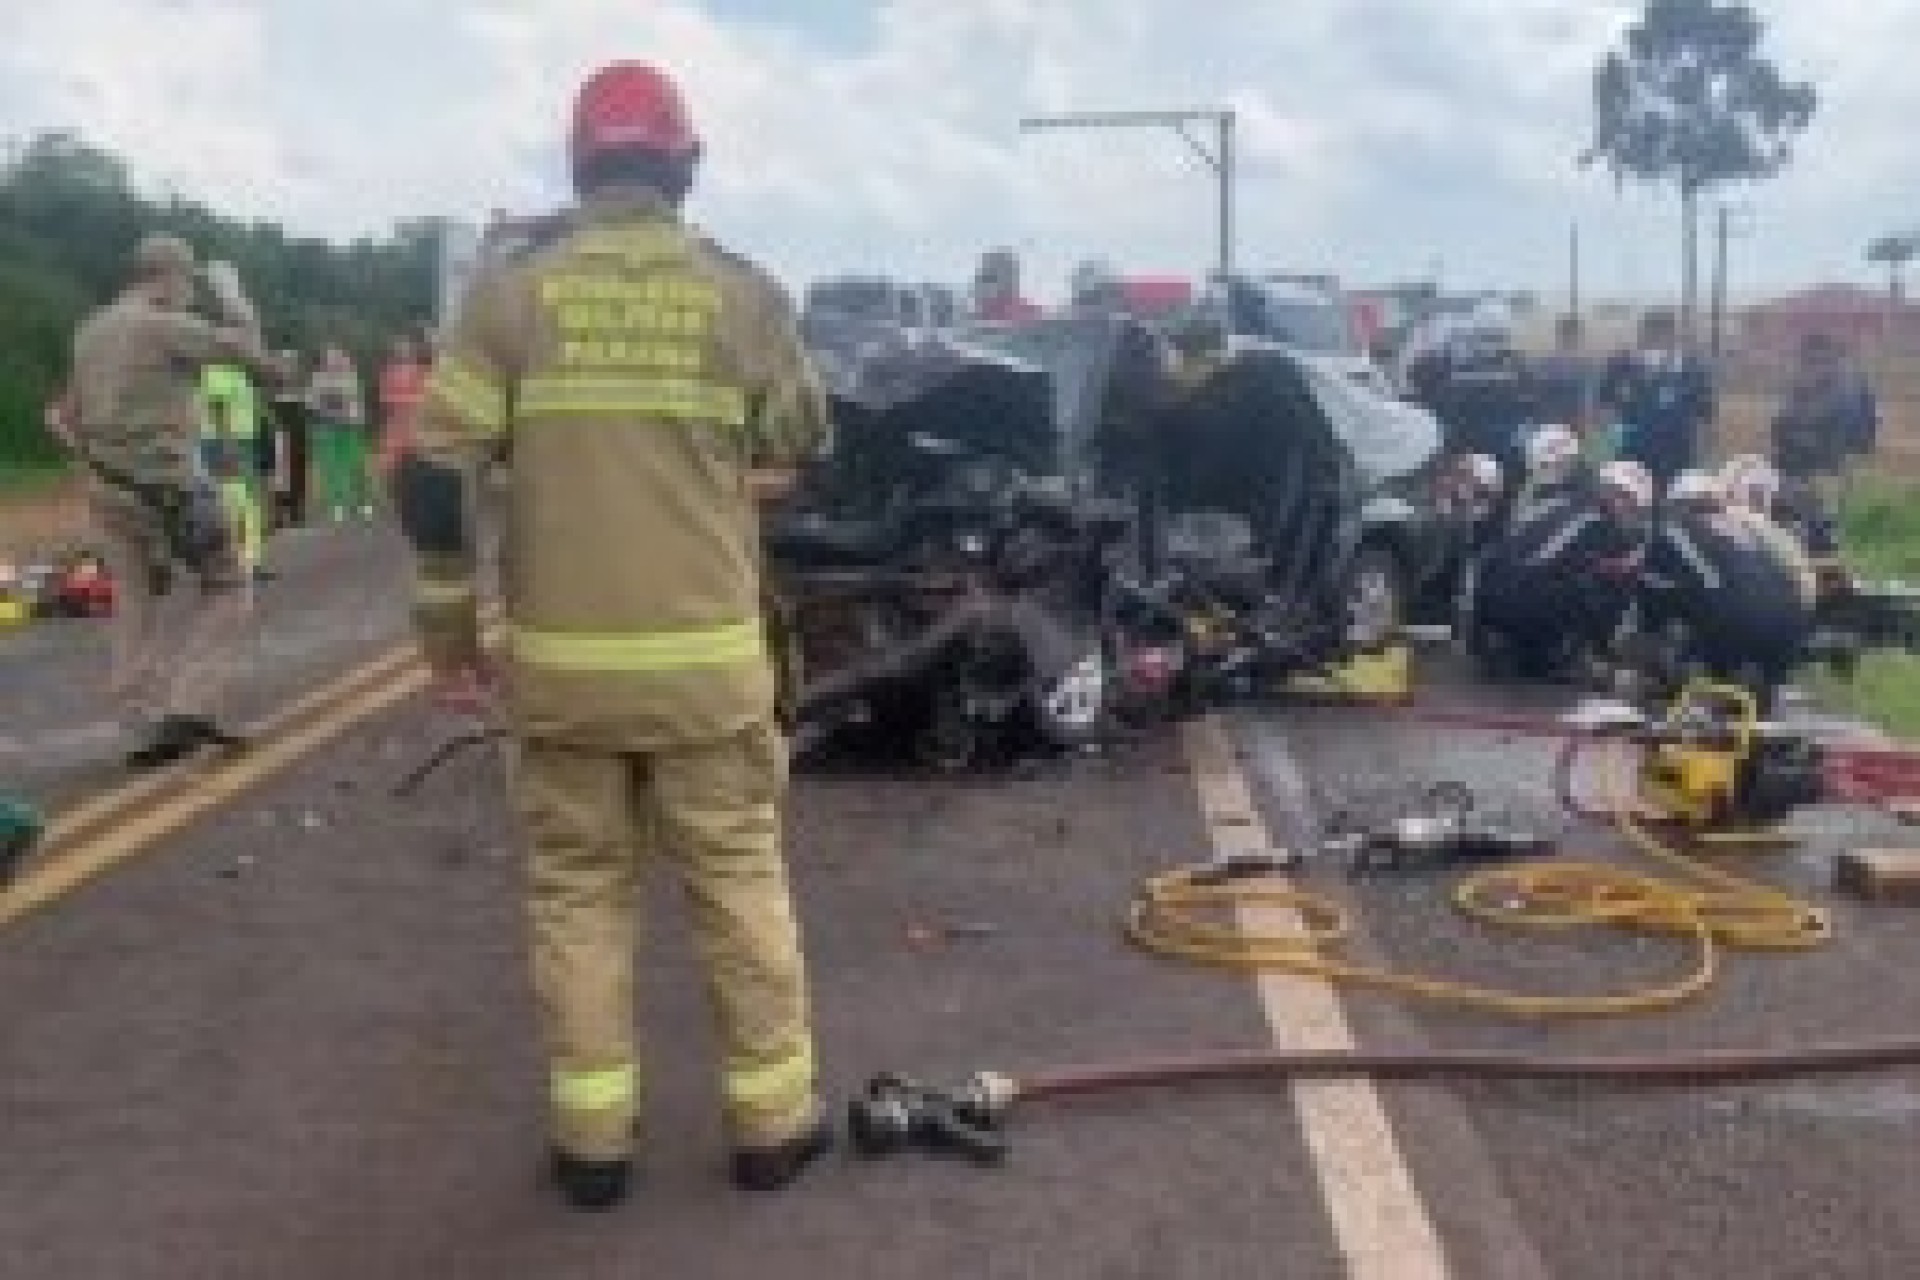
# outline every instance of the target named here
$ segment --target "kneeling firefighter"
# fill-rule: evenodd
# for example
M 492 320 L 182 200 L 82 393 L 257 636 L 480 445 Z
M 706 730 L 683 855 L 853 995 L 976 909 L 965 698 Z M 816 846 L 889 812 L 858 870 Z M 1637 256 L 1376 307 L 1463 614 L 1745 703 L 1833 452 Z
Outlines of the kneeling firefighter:
M 1719 480 L 1727 510 L 1797 582 L 1803 600 L 1810 608 L 1817 604 L 1820 592 L 1819 573 L 1807 546 L 1774 516 L 1781 489 L 1780 475 L 1767 461 L 1753 454 L 1731 459 L 1723 468 Z
M 1535 429 L 1524 439 L 1523 454 L 1526 470 L 1512 507 L 1512 519 L 1523 519 L 1532 511 L 1560 499 L 1584 499 L 1592 496 L 1593 475 L 1582 457 L 1580 438 L 1570 427 L 1559 424 L 1546 424 Z
M 1473 591 L 1474 574 L 1487 547 L 1496 540 L 1503 526 L 1505 499 L 1505 477 L 1497 461 L 1486 454 L 1468 454 L 1449 460 L 1436 477 L 1434 505 L 1445 544 L 1442 566 L 1434 576 L 1450 591 L 1456 603 L 1464 601 Z
M 1518 675 L 1539 678 L 1566 673 L 1582 655 L 1606 646 L 1631 600 L 1629 582 L 1645 536 L 1645 520 L 1653 498 L 1651 478 L 1634 463 L 1614 463 L 1602 468 L 1591 491 L 1565 493 L 1534 505 L 1486 550 L 1472 578 L 1470 647 L 1484 658 L 1511 665 Z
M 200 464 L 201 372 L 207 365 L 232 362 L 273 378 L 282 370 L 262 346 L 257 318 L 232 267 L 213 263 L 203 273 L 221 313 L 212 321 L 194 313 L 198 271 L 191 246 L 173 236 L 147 237 L 136 249 L 133 280 L 118 298 L 86 319 L 75 337 L 70 387 L 50 416 L 89 472 L 88 504 L 118 591 L 111 630 L 111 690 L 140 739 L 125 758 L 130 768 L 164 767 L 210 745 L 234 745 L 238 740 L 219 725 L 219 710 L 246 635 L 247 582 L 236 539 L 213 482 Z M 192 599 L 166 608 L 184 573 L 195 579 Z
M 1703 494 L 1695 500 L 1670 500 L 1661 514 L 1640 575 L 1642 619 L 1651 631 L 1681 632 L 1685 637 L 1684 659 L 1717 680 L 1745 685 L 1766 705 L 1800 659 L 1812 627 L 1813 579 L 1778 528 L 1762 530 L 1759 516 L 1745 507 L 1726 503 L 1724 490 L 1716 501 Z
M 764 273 L 698 236 L 678 216 L 702 151 L 676 86 L 653 67 L 621 62 L 594 74 L 577 98 L 570 149 L 579 208 L 563 233 L 518 261 L 482 270 L 429 385 L 417 447 L 395 469 L 396 498 L 423 575 L 417 613 L 425 655 L 451 694 L 484 692 L 463 468 L 481 457 L 504 458 L 513 478 L 505 500 L 506 715 L 521 751 L 515 784 L 529 839 L 532 969 L 549 1036 L 553 1181 L 575 1208 L 609 1208 L 627 1194 L 644 1068 L 633 1028 L 637 876 L 651 855 L 669 862 L 689 899 L 723 1052 L 720 1080 L 738 1185 L 767 1191 L 789 1183 L 832 1144 L 815 1092 L 815 1058 L 800 946 L 781 846 L 786 747 L 775 721 L 775 683 L 762 616 L 756 498 L 777 494 L 826 437 L 825 400 L 803 354 L 791 303 Z

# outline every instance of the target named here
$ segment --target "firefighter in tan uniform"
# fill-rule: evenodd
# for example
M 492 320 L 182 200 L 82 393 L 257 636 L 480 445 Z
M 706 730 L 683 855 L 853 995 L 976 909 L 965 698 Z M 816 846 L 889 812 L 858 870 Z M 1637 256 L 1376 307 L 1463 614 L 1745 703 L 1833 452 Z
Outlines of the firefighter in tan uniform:
M 149 768 L 172 763 L 205 746 L 238 743 L 218 724 L 218 705 L 246 637 L 247 593 L 234 539 L 215 489 L 198 464 L 201 368 L 231 361 L 274 377 L 280 366 L 263 350 L 254 313 L 230 267 L 208 268 L 222 314 L 217 323 L 193 313 L 197 272 L 191 247 L 171 236 L 151 236 L 137 250 L 133 282 L 118 298 L 86 319 L 75 338 L 70 386 L 50 417 L 87 468 L 93 520 L 118 590 L 112 630 L 112 690 L 125 716 L 141 726 L 142 740 L 126 757 L 130 767 Z
M 783 1187 L 832 1144 L 815 1092 L 815 1065 L 801 954 L 781 849 L 785 764 L 761 602 L 756 502 L 825 441 L 824 400 L 803 357 L 790 304 L 770 279 L 694 235 L 677 218 L 700 152 L 675 86 L 651 67 L 618 63 L 588 81 L 576 106 L 571 152 L 580 207 L 552 241 L 477 278 L 428 390 L 418 452 L 396 469 L 396 496 L 422 570 L 417 615 L 429 663 L 456 687 L 482 672 L 461 465 L 492 456 L 508 462 L 501 573 L 506 615 L 506 711 L 522 752 L 516 785 L 529 839 L 532 968 L 549 1033 L 555 1182 L 575 1207 L 604 1208 L 624 1198 L 644 1081 L 633 1030 L 636 878 L 655 853 L 672 865 L 691 903 L 723 1050 L 722 1083 L 737 1183 L 753 1190 Z

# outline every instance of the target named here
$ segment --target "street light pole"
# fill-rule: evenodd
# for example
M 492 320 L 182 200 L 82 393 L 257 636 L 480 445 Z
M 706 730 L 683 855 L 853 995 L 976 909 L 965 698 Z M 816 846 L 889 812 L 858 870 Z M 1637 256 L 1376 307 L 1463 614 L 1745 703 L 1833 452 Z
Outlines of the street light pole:
M 1749 234 L 1751 227 L 1751 207 L 1720 204 L 1716 213 L 1714 274 L 1712 284 L 1710 324 L 1710 351 L 1716 359 L 1722 355 L 1725 344 L 1729 286 L 1729 244 L 1732 239 Z
M 1570 223 L 1568 242 L 1568 290 L 1567 315 L 1576 335 L 1585 330 L 1582 315 L 1581 238 L 1579 223 L 1577 219 Z
M 1215 174 L 1218 181 L 1218 225 L 1217 270 L 1223 279 L 1232 275 L 1234 267 L 1235 216 L 1234 209 L 1235 156 L 1234 137 L 1236 114 L 1229 109 L 1197 109 L 1193 110 L 1088 112 L 1025 118 L 1019 123 L 1024 131 L 1077 128 L 1169 128 L 1176 132 Z M 1215 129 L 1214 145 L 1210 148 L 1189 130 L 1195 123 L 1210 123 Z
M 1219 163 L 1215 166 L 1219 185 L 1218 267 L 1223 283 L 1231 276 L 1234 268 L 1235 220 L 1234 197 L 1234 175 L 1235 169 L 1234 132 L 1235 116 L 1230 110 L 1217 116 Z

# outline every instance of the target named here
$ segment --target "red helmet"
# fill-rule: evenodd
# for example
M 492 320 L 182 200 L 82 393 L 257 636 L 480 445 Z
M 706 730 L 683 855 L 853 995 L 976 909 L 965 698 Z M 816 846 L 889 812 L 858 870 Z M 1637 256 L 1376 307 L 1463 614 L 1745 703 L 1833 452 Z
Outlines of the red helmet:
M 576 101 L 571 138 L 572 155 L 576 160 L 611 151 L 644 150 L 672 157 L 688 157 L 699 150 L 699 141 L 678 88 L 664 72 L 643 63 L 622 62 L 603 67 L 586 81 Z

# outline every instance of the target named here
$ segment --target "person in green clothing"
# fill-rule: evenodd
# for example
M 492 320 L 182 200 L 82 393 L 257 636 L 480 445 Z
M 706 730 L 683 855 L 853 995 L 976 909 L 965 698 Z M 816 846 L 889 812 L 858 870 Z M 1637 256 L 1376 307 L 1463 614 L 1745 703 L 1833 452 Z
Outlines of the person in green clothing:
M 248 371 L 233 364 L 206 365 L 201 374 L 201 395 L 204 403 L 203 458 L 206 471 L 216 482 L 237 536 L 242 566 L 256 582 L 270 578 L 264 569 L 265 518 L 258 461 L 261 419 L 258 394 Z
M 353 516 L 366 520 L 374 515 L 368 457 L 364 399 L 360 379 L 348 353 L 338 345 L 328 347 L 308 386 L 308 399 L 313 418 L 313 440 L 318 466 L 321 501 L 336 524 Z

